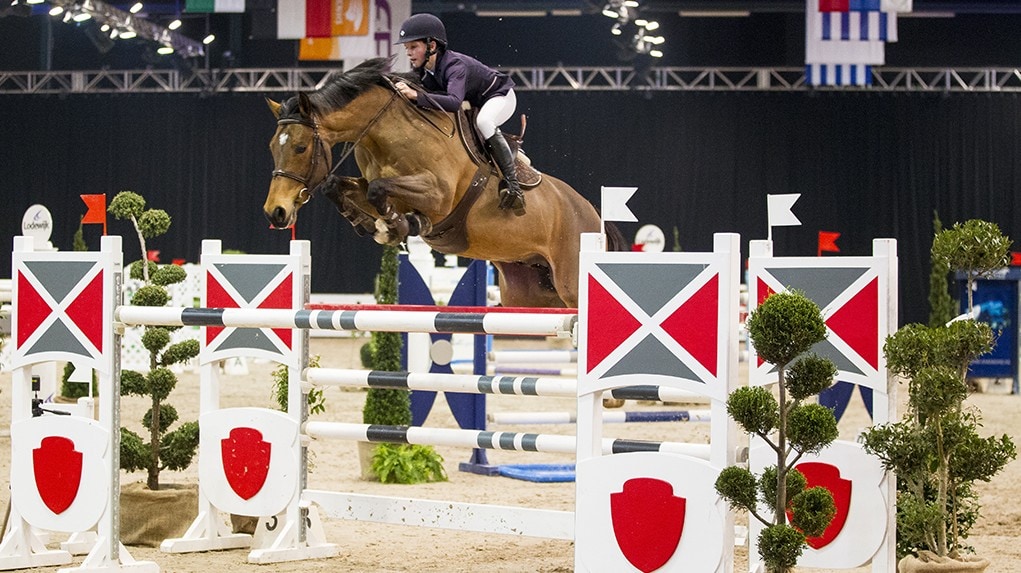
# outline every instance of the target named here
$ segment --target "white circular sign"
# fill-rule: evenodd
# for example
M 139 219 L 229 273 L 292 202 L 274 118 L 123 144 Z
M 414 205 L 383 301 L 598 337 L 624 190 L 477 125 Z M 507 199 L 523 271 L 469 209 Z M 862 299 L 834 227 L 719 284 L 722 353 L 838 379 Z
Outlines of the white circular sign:
M 51 214 L 45 206 L 36 204 L 29 207 L 24 214 L 22 224 L 22 235 L 32 237 L 38 242 L 45 242 L 49 241 L 52 231 L 53 223 Z
M 450 340 L 440 339 L 432 343 L 430 350 L 430 359 L 435 365 L 442 366 L 450 364 L 453 358 L 454 350 Z
M 635 244 L 642 245 L 642 252 L 663 252 L 665 248 L 665 236 L 662 230 L 657 225 L 648 224 L 639 228 L 635 236 Z

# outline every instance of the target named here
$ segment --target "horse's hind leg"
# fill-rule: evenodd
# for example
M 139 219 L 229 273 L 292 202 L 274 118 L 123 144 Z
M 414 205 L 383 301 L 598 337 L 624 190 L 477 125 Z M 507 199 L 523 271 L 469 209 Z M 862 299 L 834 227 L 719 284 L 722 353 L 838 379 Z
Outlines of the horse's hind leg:
M 494 262 L 493 265 L 498 269 L 500 276 L 500 297 L 502 306 L 511 307 L 554 308 L 565 306 L 557 292 L 546 284 L 549 281 L 542 276 L 548 270 L 522 263 Z

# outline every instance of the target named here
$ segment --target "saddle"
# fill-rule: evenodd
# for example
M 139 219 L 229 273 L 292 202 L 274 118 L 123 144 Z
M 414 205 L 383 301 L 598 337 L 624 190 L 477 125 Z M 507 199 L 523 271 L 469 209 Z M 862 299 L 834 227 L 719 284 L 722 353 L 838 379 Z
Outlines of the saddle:
M 487 146 L 475 123 L 476 109 L 462 109 L 455 114 L 457 130 L 463 145 L 471 158 L 478 168 L 469 188 L 455 207 L 444 219 L 434 225 L 429 233 L 422 235 L 435 250 L 446 253 L 462 252 L 468 248 L 465 221 L 469 212 L 480 196 L 492 175 L 499 170 L 487 150 Z M 531 166 L 524 153 L 520 150 L 526 122 L 523 114 L 521 135 L 503 134 L 515 156 L 516 175 L 523 192 L 535 187 L 542 181 L 542 174 Z
M 457 129 L 463 145 L 475 164 L 480 166 L 487 164 L 495 166 L 495 162 L 491 157 L 484 139 L 482 135 L 478 130 L 475 119 L 478 112 L 478 108 L 460 108 L 456 114 Z M 541 182 L 542 174 L 533 167 L 521 148 L 526 127 L 526 116 L 521 115 L 521 133 L 517 135 L 507 133 L 503 134 L 510 148 L 514 154 L 517 179 L 523 191 L 535 187 Z

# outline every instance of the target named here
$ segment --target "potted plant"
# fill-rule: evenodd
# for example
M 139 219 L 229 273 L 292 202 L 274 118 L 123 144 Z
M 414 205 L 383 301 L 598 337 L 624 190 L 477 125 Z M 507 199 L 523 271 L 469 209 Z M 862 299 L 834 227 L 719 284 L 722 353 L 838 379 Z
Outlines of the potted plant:
M 805 453 L 817 453 L 838 437 L 837 421 L 830 409 L 806 400 L 831 385 L 837 369 L 831 361 L 806 352 L 825 338 L 826 332 L 820 309 L 802 294 L 794 292 L 772 294 L 750 314 L 747 323 L 748 332 L 757 353 L 763 360 L 776 366 L 778 373 L 777 396 L 766 387 L 742 387 L 731 394 L 727 401 L 728 414 L 747 432 L 765 441 L 776 453 L 776 465 L 768 467 L 758 477 L 746 468 L 735 466 L 724 468 L 714 487 L 733 509 L 746 511 L 765 526 L 758 539 L 758 552 L 769 573 L 786 573 L 794 568 L 807 543 L 805 539 L 822 535 L 837 511 L 831 492 L 823 487 L 808 487 L 804 475 L 793 466 Z
M 359 443 L 363 479 L 371 480 L 378 479 L 385 483 L 415 483 L 447 480 L 442 463 L 443 459 L 432 447 L 412 444 L 383 444 Z M 363 412 L 363 424 L 410 425 L 412 420 L 409 391 L 397 389 L 370 388 L 367 392 Z M 401 371 L 401 354 L 402 340 L 399 332 L 373 332 L 364 354 L 372 370 Z M 397 300 L 398 251 L 396 247 L 386 246 L 383 252 L 380 271 L 377 276 L 376 299 L 378 304 L 395 304 Z
M 142 396 L 150 399 L 150 407 L 141 421 L 148 431 L 148 443 L 139 434 L 121 427 L 120 467 L 130 472 L 144 469 L 147 473 L 145 488 L 128 486 L 122 489 L 122 504 L 147 505 L 152 509 L 122 510 L 122 539 L 125 544 L 157 545 L 164 539 L 182 534 L 190 521 L 197 501 L 197 487 L 179 488 L 168 487 L 160 482 L 160 471 L 165 470 L 183 470 L 191 463 L 199 444 L 199 427 L 196 421 L 182 423 L 174 430 L 169 429 L 178 419 L 176 408 L 164 402 L 176 385 L 178 379 L 170 367 L 199 355 L 199 343 L 195 338 L 171 344 L 171 332 L 179 327 L 150 326 L 145 328 L 141 343 L 150 354 L 150 370 L 146 373 L 125 369 L 121 375 L 121 394 Z M 117 194 L 107 210 L 116 218 L 130 220 L 139 239 L 142 257 L 130 265 L 130 277 L 144 281 L 143 285 L 132 295 L 131 304 L 145 306 L 165 306 L 169 299 L 166 286 L 186 280 L 185 270 L 175 265 L 159 265 L 147 259 L 146 240 L 166 233 L 170 225 L 170 217 L 164 210 L 145 208 L 145 200 L 136 193 L 125 191 Z M 181 513 L 174 513 L 175 505 L 180 503 Z
M 993 348 L 994 336 L 989 326 L 970 317 L 937 326 L 907 325 L 888 338 L 883 348 L 889 371 L 908 381 L 908 408 L 901 421 L 872 428 L 861 435 L 865 450 L 877 456 L 897 477 L 897 544 L 900 572 L 909 573 L 932 571 L 985 571 L 989 560 L 967 553 L 966 537 L 981 513 L 974 485 L 976 481 L 988 481 L 1016 456 L 1015 446 L 1008 436 L 980 437 L 980 413 L 964 405 L 968 393 L 967 372 L 970 362 Z M 971 292 L 976 278 L 1006 264 L 1011 243 L 992 222 L 972 220 L 935 234 L 931 252 L 933 263 L 947 269 L 964 271 L 968 285 L 968 308 L 972 306 Z

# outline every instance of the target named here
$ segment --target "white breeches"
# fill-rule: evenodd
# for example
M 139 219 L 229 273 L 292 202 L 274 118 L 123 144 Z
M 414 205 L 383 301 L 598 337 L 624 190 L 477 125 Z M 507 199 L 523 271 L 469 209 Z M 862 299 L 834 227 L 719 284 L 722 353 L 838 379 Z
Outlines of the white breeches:
M 485 102 L 478 112 L 476 119 L 476 124 L 479 130 L 485 139 L 488 139 L 496 133 L 497 128 L 509 119 L 513 114 L 516 108 L 516 95 L 512 89 L 504 96 L 500 96 L 494 97 Z

